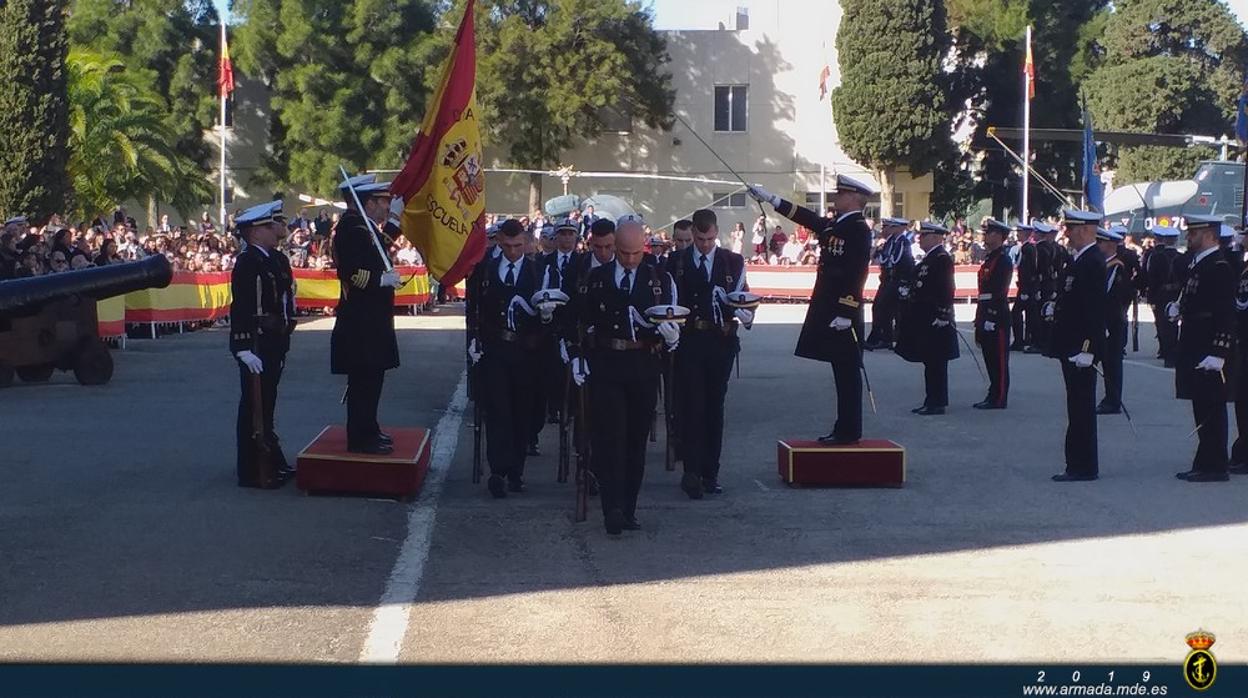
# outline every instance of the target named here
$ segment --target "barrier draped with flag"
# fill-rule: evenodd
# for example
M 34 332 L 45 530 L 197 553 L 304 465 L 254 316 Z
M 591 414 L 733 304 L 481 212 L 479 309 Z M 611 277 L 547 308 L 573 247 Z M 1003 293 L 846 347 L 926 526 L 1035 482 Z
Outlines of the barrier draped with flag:
M 430 274 L 445 286 L 452 286 L 468 275 L 475 264 L 483 257 L 486 244 L 484 226 L 485 207 L 483 159 L 475 87 L 475 49 L 474 0 L 469 0 L 439 84 L 404 168 L 391 184 L 391 192 L 405 203 L 399 225 L 402 232 L 425 258 Z

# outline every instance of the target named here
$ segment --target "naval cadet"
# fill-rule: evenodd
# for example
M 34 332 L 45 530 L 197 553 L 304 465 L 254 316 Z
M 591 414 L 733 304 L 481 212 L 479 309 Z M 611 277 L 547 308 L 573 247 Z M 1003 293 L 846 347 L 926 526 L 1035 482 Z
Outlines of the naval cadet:
M 379 455 L 390 454 L 393 450 L 391 436 L 381 431 L 377 415 L 386 371 L 400 366 L 394 324 L 394 295 L 401 282 L 399 273 L 394 270 L 386 250 L 391 242 L 378 227 L 388 216 L 391 200 L 388 183 L 378 183 L 372 174 L 348 179 L 341 187 L 347 207 L 334 229 L 332 246 L 341 292 L 331 339 L 331 370 L 334 375 L 347 375 L 347 447 L 350 452 Z
M 543 426 L 542 415 L 550 424 L 558 424 L 563 407 L 566 401 L 564 364 L 558 344 L 561 334 L 557 329 L 564 323 L 556 322 L 544 328 L 543 346 L 539 360 L 541 375 L 538 390 L 542 397 L 542 404 L 534 416 L 534 434 L 529 446 L 529 455 L 538 455 L 536 439 Z M 538 260 L 544 288 L 559 289 L 570 295 L 566 278 L 573 270 L 579 233 L 578 223 L 566 217 L 557 221 L 553 227 L 553 250 Z M 566 305 L 555 312 L 561 318 L 570 309 Z
M 1042 314 L 1051 319 L 1052 329 L 1047 356 L 1060 360 L 1066 391 L 1066 407 L 1068 422 L 1065 441 L 1065 471 L 1052 477 L 1057 482 L 1096 480 L 1099 476 L 1096 413 L 1096 375 L 1093 365 L 1104 355 L 1106 342 L 1105 312 L 1106 298 L 1106 265 L 1104 256 L 1096 246 L 1096 231 L 1103 217 L 1098 213 L 1065 209 L 1063 222 L 1068 240 L 1075 253 L 1058 278 L 1055 299 L 1046 303 Z
M 1237 435 L 1231 450 L 1228 472 L 1232 474 L 1248 475 L 1248 364 L 1248 306 L 1248 268 L 1238 275 L 1235 297 L 1236 344 L 1237 348 L 1235 365 L 1236 385 L 1234 408 L 1237 430 Z
M 1036 246 L 1032 238 L 1035 229 L 1032 225 L 1020 222 L 1015 226 L 1016 234 L 1016 242 L 1011 251 L 1011 260 L 1016 271 L 1016 283 L 1017 291 L 1011 312 L 1011 316 L 1013 340 L 1011 346 L 1011 351 L 1025 351 L 1033 342 L 1033 337 L 1040 317 L 1039 280 Z
M 1189 482 L 1215 482 L 1228 480 L 1228 426 L 1226 403 L 1235 399 L 1235 296 L 1237 281 L 1230 263 L 1222 252 L 1218 241 L 1222 219 L 1214 216 L 1188 215 L 1186 219 L 1187 251 L 1191 258 L 1179 299 L 1171 303 L 1170 314 L 1178 313 L 1178 332 L 1175 360 L 1176 398 L 1191 401 L 1198 442 L 1191 469 L 1175 474 L 1180 479 Z
M 832 204 L 837 216 L 825 218 L 810 210 L 776 196 L 757 186 L 749 187 L 749 194 L 758 201 L 770 203 L 780 214 L 812 231 L 818 239 L 821 251 L 814 289 L 795 352 L 798 357 L 831 363 L 837 394 L 837 416 L 831 433 L 819 438 L 819 442 L 830 445 L 856 444 L 862 437 L 862 350 L 859 339 L 862 335 L 863 319 L 862 307 L 863 293 L 870 261 L 872 233 L 863 213 L 867 200 L 878 193 L 872 186 L 844 175 L 837 175 Z
M 285 232 L 281 200 L 249 208 L 236 217 L 237 232 L 248 244 L 237 257 L 231 274 L 230 351 L 238 360 L 241 391 L 237 420 L 237 474 L 239 487 L 278 488 L 295 473 L 287 462 L 274 427 L 274 415 L 278 389 L 295 324 L 293 277 L 288 258 L 276 248 Z M 263 446 L 256 442 L 254 409 L 262 410 Z M 259 459 L 267 456 L 274 471 L 261 478 Z M 258 406 L 252 386 L 253 376 L 258 377 L 260 385 Z M 268 454 L 257 453 L 263 447 Z
M 1036 276 L 1038 297 L 1037 301 L 1038 307 L 1051 306 L 1058 294 L 1057 283 L 1063 267 L 1062 260 L 1062 250 L 1055 240 L 1058 231 L 1056 227 L 1041 221 L 1033 221 L 1036 240 Z M 1046 315 L 1042 312 L 1032 335 L 1032 344 L 1025 353 L 1047 353 L 1053 327 L 1053 319 L 1051 315 Z
M 1242 248 L 1236 241 L 1236 231 L 1232 226 L 1222 223 L 1220 228 L 1219 245 L 1224 258 L 1228 261 L 1236 278 L 1245 269 L 1244 253 Z
M 885 240 L 876 257 L 879 268 L 879 287 L 872 305 L 872 329 L 863 346 L 866 350 L 886 349 L 892 347 L 894 340 L 894 329 L 901 288 L 911 286 L 915 269 L 915 264 L 908 230 L 910 223 L 909 219 L 889 217 L 882 220 L 881 234 Z
M 1010 381 L 1009 362 L 1011 319 L 1008 297 L 1013 270 L 1013 262 L 1005 247 L 1005 242 L 1010 232 L 1010 226 L 987 217 L 981 224 L 982 235 L 987 254 L 978 271 L 978 297 L 974 324 L 976 341 L 980 345 L 989 382 L 988 393 L 984 400 L 972 406 L 977 409 L 1003 409 L 1007 407 Z
M 673 247 L 672 251 L 673 255 L 682 252 L 691 246 L 693 241 L 693 221 L 686 219 L 680 219 L 673 224 L 673 228 L 672 239 Z
M 591 426 L 591 463 L 599 488 L 606 532 L 612 535 L 642 528 L 636 517 L 637 501 L 644 475 L 646 449 L 656 403 L 663 352 L 676 350 L 680 339 L 680 327 L 673 322 L 650 323 L 645 316 L 646 309 L 673 303 L 675 291 L 671 276 L 652 263 L 645 262 L 643 221 L 639 216 L 631 214 L 620 217 L 615 232 L 615 259 L 591 270 L 579 298 L 578 320 L 593 337 L 573 360 L 573 379 L 579 386 L 588 384 Z
M 1179 235 L 1179 229 L 1168 226 L 1155 225 L 1151 231 L 1156 241 L 1147 258 L 1145 287 L 1146 297 L 1153 313 L 1159 349 L 1158 356 L 1167 368 L 1175 367 L 1175 351 L 1177 340 L 1177 326 L 1167 315 L 1167 309 L 1178 299 L 1180 287 L 1176 266 L 1179 262 L 1180 254 L 1175 246 Z
M 959 357 L 953 305 L 955 285 L 953 260 L 943 245 L 949 231 L 938 223 L 924 222 L 920 225 L 918 243 L 924 254 L 916 269 L 913 287 L 906 299 L 907 306 L 900 316 L 896 352 L 903 360 L 924 364 L 925 398 L 923 404 L 911 412 L 923 416 L 944 414 L 948 405 L 948 362 Z
M 1131 260 L 1120 256 L 1126 229 L 1118 224 L 1107 228 L 1098 228 L 1096 237 L 1098 248 L 1106 259 L 1107 278 L 1106 283 L 1106 348 L 1102 360 L 1105 396 L 1096 408 L 1097 415 L 1122 413 L 1123 363 L 1128 326 L 1127 314 L 1135 295 L 1134 281 L 1131 277 Z
M 677 302 L 690 310 L 675 358 L 675 383 L 682 436 L 681 444 L 684 470 L 680 488 L 692 499 L 702 499 L 703 493 L 719 494 L 724 491 L 718 480 L 724 428 L 724 406 L 732 365 L 740 350 L 739 325 L 752 326 L 754 316 L 751 310 L 732 308 L 727 294 L 747 290 L 744 257 L 716 245 L 719 238 L 716 215 L 704 209 L 693 213 L 693 245 L 673 256 L 672 273 L 675 281 Z

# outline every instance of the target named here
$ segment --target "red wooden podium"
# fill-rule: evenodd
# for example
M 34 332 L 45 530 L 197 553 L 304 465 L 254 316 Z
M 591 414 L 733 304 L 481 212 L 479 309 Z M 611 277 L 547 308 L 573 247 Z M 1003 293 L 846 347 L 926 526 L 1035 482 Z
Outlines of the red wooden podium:
M 889 440 L 864 440 L 852 445 L 830 446 L 815 441 L 795 440 L 780 440 L 777 445 L 779 475 L 784 482 L 793 485 L 860 487 L 901 487 L 905 480 L 905 448 Z
M 346 449 L 346 427 L 331 424 L 298 454 L 296 484 L 299 489 L 309 493 L 342 493 L 369 494 L 402 498 L 412 498 L 418 493 L 428 471 L 430 461 L 431 441 L 429 431 L 423 428 L 385 428 L 393 440 L 394 451 L 386 455 L 353 454 Z

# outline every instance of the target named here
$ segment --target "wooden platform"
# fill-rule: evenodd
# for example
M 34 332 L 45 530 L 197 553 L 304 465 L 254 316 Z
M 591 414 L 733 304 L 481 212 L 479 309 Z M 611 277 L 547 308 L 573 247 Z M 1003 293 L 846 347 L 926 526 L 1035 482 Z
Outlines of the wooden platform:
M 780 440 L 777 445 L 778 470 L 781 480 L 792 485 L 836 486 L 847 487 L 900 487 L 905 483 L 905 448 L 890 440 L 864 440 L 852 445 L 832 446 L 805 440 Z
M 329 425 L 298 454 L 296 484 L 299 489 L 309 493 L 328 494 L 368 494 L 410 499 L 419 492 L 429 468 L 431 444 L 430 432 L 424 428 L 382 427 L 394 440 L 394 452 L 386 455 L 372 455 L 347 452 L 345 426 Z

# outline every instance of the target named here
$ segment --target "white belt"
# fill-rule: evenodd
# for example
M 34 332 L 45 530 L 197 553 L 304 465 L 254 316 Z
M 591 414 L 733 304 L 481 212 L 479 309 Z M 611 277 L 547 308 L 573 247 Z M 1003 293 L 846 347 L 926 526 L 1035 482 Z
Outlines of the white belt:
M 978 299 L 980 301 L 985 301 L 993 299 L 993 294 L 979 294 Z

